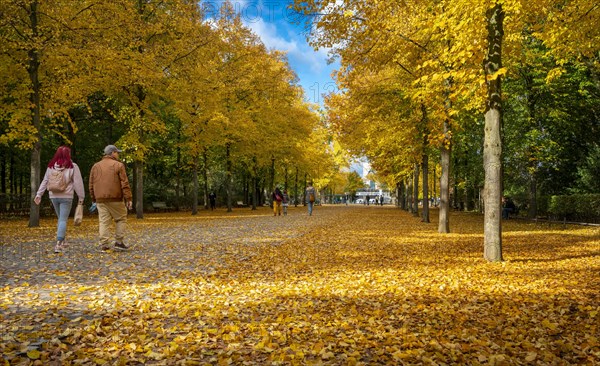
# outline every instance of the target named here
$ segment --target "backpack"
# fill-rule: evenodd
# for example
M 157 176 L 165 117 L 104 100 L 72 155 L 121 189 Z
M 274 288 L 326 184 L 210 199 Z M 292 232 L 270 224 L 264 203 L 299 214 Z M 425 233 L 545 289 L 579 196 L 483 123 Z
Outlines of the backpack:
M 49 192 L 56 193 L 60 193 L 65 191 L 68 187 L 68 183 L 65 177 L 65 169 L 61 170 L 52 169 L 49 175 L 47 188 Z
M 313 192 L 310 192 L 309 195 L 309 201 L 312 203 L 316 202 L 315 201 L 315 196 Z

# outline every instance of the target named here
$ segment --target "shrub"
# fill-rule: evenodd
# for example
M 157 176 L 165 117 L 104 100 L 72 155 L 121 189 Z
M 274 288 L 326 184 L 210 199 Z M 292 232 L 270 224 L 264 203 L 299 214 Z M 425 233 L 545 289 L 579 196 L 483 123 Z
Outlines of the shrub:
M 600 194 L 575 194 L 577 195 L 561 196 L 551 196 L 547 201 L 547 212 L 553 219 L 562 219 L 579 221 L 592 222 L 600 221 Z M 539 201 L 546 201 L 542 199 Z

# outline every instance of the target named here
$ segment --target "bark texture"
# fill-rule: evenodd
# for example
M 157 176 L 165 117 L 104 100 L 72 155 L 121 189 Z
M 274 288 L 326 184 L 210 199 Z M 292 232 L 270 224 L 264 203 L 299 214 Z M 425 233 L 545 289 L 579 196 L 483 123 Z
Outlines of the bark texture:
M 484 258 L 490 262 L 503 261 L 502 252 L 501 205 L 502 170 L 501 157 L 502 148 L 501 137 L 502 115 L 501 92 L 501 78 L 497 73 L 501 68 L 504 12 L 501 3 L 497 3 L 487 11 L 488 31 L 488 49 L 486 58 L 483 65 L 486 77 L 487 91 L 487 103 L 485 115 L 484 140 L 484 166 L 485 176 L 484 199 L 485 210 L 484 217 Z

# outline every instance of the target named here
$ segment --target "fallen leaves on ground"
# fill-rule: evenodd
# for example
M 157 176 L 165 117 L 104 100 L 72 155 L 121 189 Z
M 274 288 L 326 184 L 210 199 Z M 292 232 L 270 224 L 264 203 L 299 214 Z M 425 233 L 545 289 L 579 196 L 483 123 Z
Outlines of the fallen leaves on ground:
M 457 213 L 451 217 L 452 234 L 436 234 L 436 223 L 427 224 L 394 207 L 332 206 L 317 208 L 312 218 L 301 208 L 291 208 L 288 217 L 273 217 L 268 209 L 211 212 L 149 215 L 142 221 L 130 216 L 127 244 L 137 244 L 130 252 L 99 253 L 96 249 L 97 218 L 85 217 L 83 226 L 68 226 L 69 249 L 60 255 L 52 253 L 55 218 L 44 219 L 40 228 L 27 229 L 24 221 L 0 222 L 2 259 L 0 286 L 1 352 L 6 365 L 218 365 L 237 364 L 310 365 L 437 364 L 526 365 L 600 364 L 600 229 L 593 227 L 552 225 L 513 220 L 504 222 L 503 242 L 505 262 L 494 264 L 482 260 L 483 227 L 481 215 Z

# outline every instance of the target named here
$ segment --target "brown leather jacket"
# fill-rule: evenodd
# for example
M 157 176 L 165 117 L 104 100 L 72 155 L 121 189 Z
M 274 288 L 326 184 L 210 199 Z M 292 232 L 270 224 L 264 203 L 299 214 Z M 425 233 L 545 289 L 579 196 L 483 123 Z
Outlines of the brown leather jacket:
M 132 195 L 124 164 L 113 157 L 108 156 L 104 156 L 102 160 L 93 165 L 90 175 L 89 182 L 89 191 L 93 202 L 116 202 L 125 200 L 127 202 L 132 201 Z

